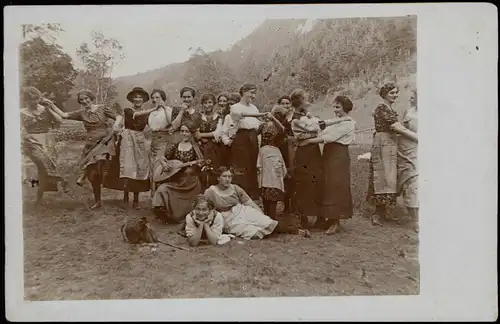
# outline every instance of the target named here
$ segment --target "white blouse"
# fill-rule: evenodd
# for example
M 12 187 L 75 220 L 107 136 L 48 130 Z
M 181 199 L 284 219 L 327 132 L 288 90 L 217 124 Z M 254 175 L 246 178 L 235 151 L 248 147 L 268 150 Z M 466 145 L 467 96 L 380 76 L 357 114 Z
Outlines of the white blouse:
M 150 113 L 148 117 L 148 125 L 153 132 L 158 131 L 163 131 L 168 129 L 172 122 L 172 108 L 168 106 L 162 107 Z

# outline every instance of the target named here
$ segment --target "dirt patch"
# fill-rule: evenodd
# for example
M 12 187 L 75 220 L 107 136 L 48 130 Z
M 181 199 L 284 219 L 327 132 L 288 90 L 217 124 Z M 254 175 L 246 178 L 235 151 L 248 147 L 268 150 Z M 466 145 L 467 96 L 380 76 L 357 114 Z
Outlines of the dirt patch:
M 345 222 L 344 231 L 335 236 L 329 236 L 316 232 L 308 239 L 290 235 L 282 235 L 252 242 L 236 239 L 221 247 L 204 246 L 188 251 L 177 250 L 161 244 L 156 250 L 134 248 L 122 242 L 119 227 L 129 217 L 141 215 L 152 218 L 147 194 L 141 194 L 141 210 L 125 210 L 121 204 L 121 192 L 103 189 L 104 208 L 100 211 L 87 210 L 93 198 L 89 185 L 82 188 L 74 187 L 75 198 L 59 196 L 55 193 L 46 193 L 44 205 L 35 210 L 31 205 L 37 188 L 24 187 L 24 250 L 25 300 L 135 299 L 150 298 L 247 297 L 369 295 L 406 295 L 419 293 L 418 239 L 408 227 L 395 225 L 376 229 L 363 217 L 362 208 L 366 192 L 367 170 L 366 162 L 357 162 L 356 157 L 366 151 L 366 147 L 353 147 L 351 151 L 353 192 L 357 212 L 353 218 Z M 76 161 L 81 151 L 82 142 L 59 143 L 59 163 L 69 182 L 74 183 L 77 177 Z M 175 234 L 177 228 L 152 222 L 160 237 L 178 245 L 187 246 L 185 239 Z

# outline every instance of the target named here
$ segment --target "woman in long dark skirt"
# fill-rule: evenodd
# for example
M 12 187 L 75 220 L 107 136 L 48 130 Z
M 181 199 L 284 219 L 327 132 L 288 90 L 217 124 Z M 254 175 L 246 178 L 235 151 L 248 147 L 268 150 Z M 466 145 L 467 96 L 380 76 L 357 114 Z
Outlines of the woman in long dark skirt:
M 319 189 L 319 214 L 321 218 L 326 220 L 327 229 L 326 234 L 330 235 L 336 233 L 340 228 L 340 220 L 351 218 L 353 214 L 353 208 L 350 181 L 350 159 L 348 147 L 354 139 L 355 121 L 351 119 L 337 123 L 326 128 L 318 137 L 301 142 L 299 145 L 320 143 L 324 143 L 322 159 L 322 167 L 323 173 L 320 182 Z M 337 96 L 333 102 L 333 108 L 335 115 L 339 118 L 345 118 L 352 109 L 353 105 L 350 99 L 344 96 Z
M 260 195 L 257 179 L 257 159 L 259 150 L 257 132 L 261 122 L 255 117 L 261 115 L 256 106 L 252 104 L 256 94 L 256 86 L 251 84 L 245 84 L 240 88 L 241 99 L 239 103 L 232 105 L 230 114 L 225 117 L 223 129 L 223 142 L 230 147 L 230 162 L 232 167 L 235 171 L 234 183 L 243 188 L 253 200 L 258 200 Z

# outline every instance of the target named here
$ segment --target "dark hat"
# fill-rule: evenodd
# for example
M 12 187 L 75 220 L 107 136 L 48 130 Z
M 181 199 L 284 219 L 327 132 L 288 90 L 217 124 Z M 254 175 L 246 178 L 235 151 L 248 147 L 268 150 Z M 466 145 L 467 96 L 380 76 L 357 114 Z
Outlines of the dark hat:
M 127 99 L 129 102 L 133 102 L 133 97 L 135 94 L 139 94 L 143 97 L 143 101 L 144 103 L 148 101 L 149 101 L 149 95 L 143 88 L 139 87 L 134 87 L 127 95 Z

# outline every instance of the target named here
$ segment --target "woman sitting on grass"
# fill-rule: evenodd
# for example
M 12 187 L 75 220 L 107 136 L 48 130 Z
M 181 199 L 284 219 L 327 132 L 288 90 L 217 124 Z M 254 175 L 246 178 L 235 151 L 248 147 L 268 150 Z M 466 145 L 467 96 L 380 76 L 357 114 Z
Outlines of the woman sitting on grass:
M 216 211 L 212 203 L 203 195 L 198 195 L 193 204 L 193 211 L 187 215 L 185 221 L 186 221 L 185 230 L 188 241 L 191 246 L 196 246 L 202 243 L 214 245 L 220 245 L 223 243 L 222 239 L 222 231 L 224 226 L 224 222 L 222 214 Z

